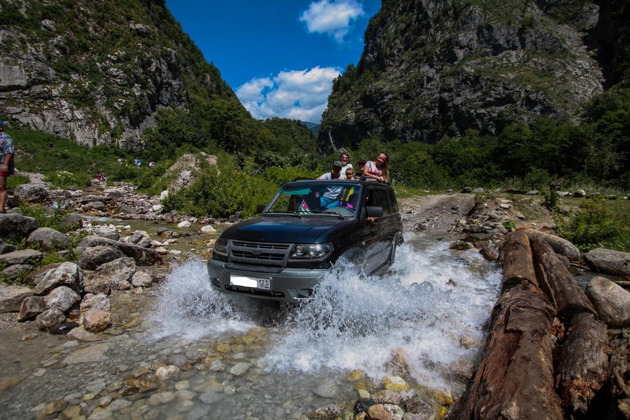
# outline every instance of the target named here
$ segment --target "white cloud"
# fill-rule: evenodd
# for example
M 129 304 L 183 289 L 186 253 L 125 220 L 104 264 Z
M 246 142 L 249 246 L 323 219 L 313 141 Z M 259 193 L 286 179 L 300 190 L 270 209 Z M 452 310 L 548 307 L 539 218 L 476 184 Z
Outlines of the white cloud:
M 337 43 L 342 43 L 345 36 L 349 31 L 350 21 L 364 15 L 364 11 L 361 4 L 354 0 L 321 0 L 312 2 L 309 6 L 300 16 L 300 20 L 306 23 L 309 32 L 324 33 L 333 37 Z
M 236 94 L 247 110 L 257 119 L 264 119 L 272 117 L 278 117 L 318 123 L 324 110 L 326 109 L 328 97 L 332 89 L 332 81 L 340 75 L 340 70 L 335 68 L 326 68 L 316 67 L 309 70 L 303 70 L 283 71 L 273 78 L 257 78 L 245 83 L 236 90 Z

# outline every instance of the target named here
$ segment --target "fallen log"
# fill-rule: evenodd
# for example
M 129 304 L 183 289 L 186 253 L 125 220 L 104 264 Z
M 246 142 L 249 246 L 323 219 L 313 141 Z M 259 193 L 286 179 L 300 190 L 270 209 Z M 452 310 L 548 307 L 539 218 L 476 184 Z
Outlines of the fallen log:
M 563 345 L 558 365 L 556 371 L 556 384 L 562 405 L 567 414 L 579 413 L 586 414 L 590 403 L 604 384 L 608 376 L 608 356 L 606 352 L 608 338 L 606 325 L 602 322 L 597 320 L 594 314 L 583 312 L 573 316 L 567 339 Z
M 511 287 L 502 294 L 493 310 L 491 327 L 483 349 L 484 356 L 467 391 L 456 403 L 448 418 L 460 420 L 469 419 L 549 420 L 564 419 L 559 399 L 554 389 L 551 324 L 556 312 L 543 292 L 531 284 L 524 283 L 518 286 Z
M 589 300 L 570 272 L 557 256 L 552 247 L 545 240 L 532 240 L 532 246 L 536 270 L 540 287 L 546 293 L 557 308 L 559 318 L 564 322 L 570 322 L 574 314 L 581 312 L 588 312 L 597 316 L 597 313 Z
M 534 268 L 530 241 L 526 233 L 522 231 L 516 231 L 508 235 L 503 245 L 502 254 L 503 271 L 502 286 L 502 290 L 506 290 L 509 287 L 526 282 L 537 285 L 536 274 Z

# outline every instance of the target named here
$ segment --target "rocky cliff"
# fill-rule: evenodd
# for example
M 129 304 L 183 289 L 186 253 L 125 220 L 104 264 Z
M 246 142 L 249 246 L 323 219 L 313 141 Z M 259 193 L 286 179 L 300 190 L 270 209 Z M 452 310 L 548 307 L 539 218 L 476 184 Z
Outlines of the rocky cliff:
M 435 143 L 445 136 L 458 139 L 468 128 L 495 135 L 506 122 L 518 120 L 527 122 L 540 115 L 564 119 L 576 119 L 581 105 L 604 90 L 607 76 L 603 28 L 608 27 L 608 39 L 613 32 L 604 20 L 610 20 L 608 0 L 604 8 L 592 1 L 570 0 L 383 0 L 382 9 L 371 21 L 365 33 L 365 49 L 357 67 L 351 66 L 335 82 L 320 129 L 319 148 L 324 151 L 344 147 L 354 147 L 365 138 L 374 137 L 387 141 Z
M 237 98 L 212 64 L 207 63 L 198 49 L 183 32 L 166 7 L 164 0 L 117 0 L 99 1 L 77 0 L 0 0 L 2 22 L 0 33 L 0 117 L 19 125 L 54 134 L 91 146 L 101 144 L 114 144 L 120 147 L 136 146 L 143 129 L 155 126 L 156 113 L 161 109 L 174 107 L 189 110 L 197 101 L 206 104 L 218 99 L 238 102 Z

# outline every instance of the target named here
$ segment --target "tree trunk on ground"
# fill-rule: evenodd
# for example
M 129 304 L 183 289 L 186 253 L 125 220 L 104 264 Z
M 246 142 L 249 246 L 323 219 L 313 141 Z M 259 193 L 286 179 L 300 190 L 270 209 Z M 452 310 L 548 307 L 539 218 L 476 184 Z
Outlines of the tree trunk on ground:
M 615 416 L 611 419 L 626 419 L 630 418 L 630 330 L 624 329 L 619 332 L 611 341 L 612 349 L 609 370 L 609 379 L 613 406 L 610 407 L 610 411 Z
M 563 414 L 558 397 L 554 390 L 551 330 L 551 323 L 556 311 L 550 304 L 546 296 L 536 287 L 527 283 L 512 287 L 504 292 L 493 309 L 491 329 L 484 345 L 483 353 L 484 357 L 467 392 L 457 403 L 449 415 L 449 419 L 473 419 L 540 420 L 563 419 Z
M 594 314 L 582 312 L 573 316 L 567 340 L 563 345 L 559 363 L 557 369 L 557 386 L 562 404 L 567 414 L 578 412 L 584 414 L 588 411 L 589 404 L 603 385 L 607 378 L 608 362 L 608 356 L 606 352 L 608 338 L 606 325 L 596 319 Z
M 534 268 L 531 248 L 529 239 L 526 233 L 522 231 L 516 231 L 508 235 L 504 244 L 502 253 L 503 273 L 502 288 L 503 290 L 514 285 L 523 283 L 525 281 L 537 286 L 536 274 Z
M 540 287 L 544 290 L 555 305 L 557 309 L 559 318 L 564 322 L 569 322 L 572 318 L 574 314 L 581 312 L 588 312 L 597 315 L 597 313 L 582 289 L 575 280 L 573 276 L 556 255 L 553 249 L 547 242 L 543 241 L 533 240 L 532 245 L 536 270 Z

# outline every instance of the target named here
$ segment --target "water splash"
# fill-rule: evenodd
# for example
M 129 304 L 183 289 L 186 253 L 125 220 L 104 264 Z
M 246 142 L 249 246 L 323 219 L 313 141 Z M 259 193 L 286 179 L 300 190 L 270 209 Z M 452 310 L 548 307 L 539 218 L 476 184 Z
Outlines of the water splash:
M 448 373 L 466 366 L 470 367 L 484 336 L 484 324 L 488 318 L 500 286 L 500 272 L 495 265 L 484 262 L 481 256 L 472 252 L 453 252 L 448 249 L 448 241 L 438 241 L 417 235 L 407 235 L 405 244 L 399 247 L 396 263 L 388 275 L 367 277 L 361 275 L 351 266 L 337 268 L 323 279 L 313 300 L 288 309 L 272 302 L 221 294 L 211 288 L 205 264 L 200 261 L 192 261 L 174 269 L 164 285 L 151 318 L 159 326 L 153 333 L 155 338 L 174 336 L 193 340 L 203 337 L 242 333 L 257 325 L 269 327 L 272 340 L 262 360 L 269 370 L 315 374 L 326 371 L 348 371 L 357 369 L 376 379 L 401 369 L 409 380 L 434 386 L 444 386 L 451 381 Z

